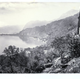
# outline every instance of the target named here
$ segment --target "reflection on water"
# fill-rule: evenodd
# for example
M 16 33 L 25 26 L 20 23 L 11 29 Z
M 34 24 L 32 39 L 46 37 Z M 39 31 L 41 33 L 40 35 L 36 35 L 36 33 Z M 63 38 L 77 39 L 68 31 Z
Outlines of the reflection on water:
M 10 36 L 0 36 L 0 54 L 2 54 L 2 53 L 6 46 L 7 48 L 9 45 L 13 45 L 20 48 L 25 48 L 30 47 L 30 48 L 38 46 L 35 44 L 26 43 L 19 38 L 20 37 Z

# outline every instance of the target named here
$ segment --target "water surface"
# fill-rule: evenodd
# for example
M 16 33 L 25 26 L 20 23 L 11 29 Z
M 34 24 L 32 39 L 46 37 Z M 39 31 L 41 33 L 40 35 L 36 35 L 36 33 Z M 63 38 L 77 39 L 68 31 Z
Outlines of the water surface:
M 30 43 L 32 44 L 28 43 L 27 43 L 23 41 L 18 37 L 14 36 L 0 36 L 0 54 L 4 54 L 2 53 L 6 46 L 7 48 L 9 45 L 13 45 L 20 48 L 25 48 L 29 47 L 32 48 L 38 46 L 35 44 Z

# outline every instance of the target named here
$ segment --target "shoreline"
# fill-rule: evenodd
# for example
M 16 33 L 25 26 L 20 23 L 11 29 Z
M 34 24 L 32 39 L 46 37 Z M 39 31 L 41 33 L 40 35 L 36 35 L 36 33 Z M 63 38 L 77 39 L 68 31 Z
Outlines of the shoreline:
M 0 36 L 18 36 L 18 34 L 0 34 Z

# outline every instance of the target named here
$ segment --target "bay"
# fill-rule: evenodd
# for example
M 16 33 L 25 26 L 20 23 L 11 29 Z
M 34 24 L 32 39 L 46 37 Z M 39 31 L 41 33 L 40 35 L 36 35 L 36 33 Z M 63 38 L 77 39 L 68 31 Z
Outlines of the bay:
M 0 36 L 0 55 L 5 53 L 3 53 L 3 52 L 6 46 L 7 47 L 11 45 L 14 46 L 21 48 L 28 48 L 28 47 L 32 48 L 38 46 L 35 44 L 30 43 L 32 44 L 28 43 L 27 43 L 20 39 L 19 37 L 15 36 Z

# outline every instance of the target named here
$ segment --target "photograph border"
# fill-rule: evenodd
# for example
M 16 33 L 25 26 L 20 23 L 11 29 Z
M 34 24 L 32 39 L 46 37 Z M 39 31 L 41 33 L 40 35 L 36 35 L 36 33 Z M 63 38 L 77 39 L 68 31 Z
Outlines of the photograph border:
M 0 79 L 3 80 L 80 80 L 80 74 L 0 74 Z M 80 0 L 1 0 L 0 2 L 80 2 Z

